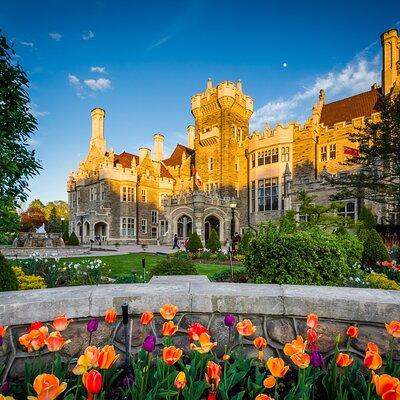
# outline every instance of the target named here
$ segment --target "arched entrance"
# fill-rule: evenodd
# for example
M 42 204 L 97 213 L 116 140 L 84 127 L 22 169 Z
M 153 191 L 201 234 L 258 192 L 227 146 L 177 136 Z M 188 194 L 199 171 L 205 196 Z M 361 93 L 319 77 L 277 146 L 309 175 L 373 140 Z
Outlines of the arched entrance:
M 90 225 L 88 221 L 85 221 L 84 224 L 83 234 L 84 236 L 84 242 L 88 242 L 90 238 Z
M 219 239 L 220 237 L 220 221 L 216 216 L 212 215 L 207 217 L 206 216 L 205 223 L 205 232 L 204 230 L 205 236 L 205 241 L 207 242 L 211 233 L 212 228 L 213 229 L 217 232 Z
M 188 238 L 191 235 L 193 227 L 193 223 L 192 218 L 187 215 L 183 215 L 178 219 L 177 224 L 177 235 L 179 239 L 184 240 Z
M 83 235 L 83 227 L 81 222 L 77 222 L 76 226 L 76 230 L 75 233 L 77 236 L 80 242 L 82 241 Z
M 108 227 L 107 223 L 101 221 L 94 224 L 94 234 L 95 238 L 100 238 L 101 241 L 106 241 L 108 238 Z

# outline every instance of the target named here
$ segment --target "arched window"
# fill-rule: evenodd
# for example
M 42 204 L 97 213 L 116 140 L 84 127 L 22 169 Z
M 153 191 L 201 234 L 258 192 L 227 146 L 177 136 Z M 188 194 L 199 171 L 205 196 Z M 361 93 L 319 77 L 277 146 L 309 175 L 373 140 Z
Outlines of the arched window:
M 189 237 L 192 232 L 193 225 L 192 218 L 186 215 L 183 215 L 178 219 L 177 224 L 177 235 L 179 239 L 185 239 Z

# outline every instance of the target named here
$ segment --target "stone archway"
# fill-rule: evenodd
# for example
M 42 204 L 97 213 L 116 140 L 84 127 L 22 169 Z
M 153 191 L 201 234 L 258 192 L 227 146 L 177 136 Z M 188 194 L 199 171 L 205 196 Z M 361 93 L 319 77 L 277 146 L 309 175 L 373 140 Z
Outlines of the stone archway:
M 90 223 L 87 221 L 85 221 L 83 225 L 83 234 L 84 242 L 88 242 L 90 239 Z
M 207 242 L 210 236 L 212 228 L 213 229 L 217 232 L 219 238 L 220 238 L 221 230 L 220 232 L 221 226 L 220 219 L 214 215 L 210 215 L 205 218 L 204 227 L 204 236 L 205 242 Z
M 100 222 L 96 222 L 93 226 L 93 229 L 94 237 L 100 239 L 100 241 L 107 241 L 108 239 L 108 225 L 107 223 L 103 221 L 98 221 Z
M 189 216 L 185 214 L 186 215 L 183 215 L 177 219 L 177 233 L 178 239 L 183 240 L 188 239 L 191 234 L 193 231 L 193 219 Z

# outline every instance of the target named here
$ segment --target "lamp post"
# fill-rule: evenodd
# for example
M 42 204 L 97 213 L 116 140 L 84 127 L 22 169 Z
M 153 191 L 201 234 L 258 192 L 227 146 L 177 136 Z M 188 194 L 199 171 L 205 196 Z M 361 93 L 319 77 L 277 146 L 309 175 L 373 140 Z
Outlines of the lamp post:
M 65 218 L 63 217 L 61 217 L 61 236 L 63 236 L 64 232 L 64 222 Z
M 235 210 L 237 205 L 236 202 L 232 201 L 230 204 L 231 212 L 232 210 L 231 227 L 231 237 L 233 240 L 235 229 Z

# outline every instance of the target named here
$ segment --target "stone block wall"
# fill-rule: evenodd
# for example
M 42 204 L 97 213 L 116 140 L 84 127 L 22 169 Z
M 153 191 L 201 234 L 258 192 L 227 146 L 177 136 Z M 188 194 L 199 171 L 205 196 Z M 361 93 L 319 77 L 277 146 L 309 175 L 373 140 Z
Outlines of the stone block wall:
M 161 329 L 163 321 L 157 311 L 166 303 L 174 304 L 180 309 L 174 321 L 179 324 L 179 330 L 173 338 L 175 345 L 187 349 L 189 344 L 186 329 L 194 322 L 199 322 L 209 328 L 213 339 L 218 342 L 216 353 L 221 355 L 228 340 L 228 330 L 222 322 L 226 314 L 233 313 L 239 321 L 249 317 L 257 328 L 255 335 L 243 340 L 246 353 L 256 357 L 257 353 L 252 343 L 253 338 L 260 335 L 268 340 L 266 356 L 275 355 L 283 356 L 283 346 L 297 335 L 306 335 L 305 317 L 312 312 L 319 315 L 320 320 L 317 332 L 322 335 L 319 341 L 321 350 L 327 357 L 333 353 L 336 334 L 341 334 L 340 347 L 345 350 L 347 346 L 346 328 L 355 322 L 361 331 L 359 337 L 351 342 L 350 350 L 355 357 L 363 357 L 367 341 L 373 341 L 377 343 L 383 354 L 389 350 L 389 337 L 383 324 L 400 318 L 400 292 L 369 289 L 276 285 L 209 283 L 207 277 L 170 277 L 156 278 L 148 284 L 107 285 L 74 287 L 0 293 L 0 324 L 10 326 L 4 342 L 0 350 L 0 365 L 4 363 L 6 367 L 3 376 L 16 377 L 21 375 L 24 361 L 29 355 L 18 345 L 18 337 L 25 332 L 26 325 L 34 321 L 51 321 L 56 314 L 64 313 L 75 321 L 63 333 L 64 337 L 73 341 L 65 347 L 65 356 L 77 357 L 88 344 L 89 336 L 86 330 L 86 322 L 94 316 L 101 321 L 98 329 L 93 335 L 92 344 L 102 345 L 111 341 L 120 353 L 124 353 L 124 327 L 120 322 L 110 328 L 103 321 L 106 309 L 113 307 L 120 312 L 122 303 L 128 302 L 130 317 L 128 328 L 128 338 L 131 352 L 137 352 L 141 346 L 145 333 L 139 322 L 140 314 L 145 311 L 152 311 L 156 313 L 151 329 L 156 336 L 159 350 L 162 342 Z M 239 339 L 236 331 L 232 329 L 231 344 L 238 345 Z M 400 360 L 400 351 L 397 345 L 394 357 Z

